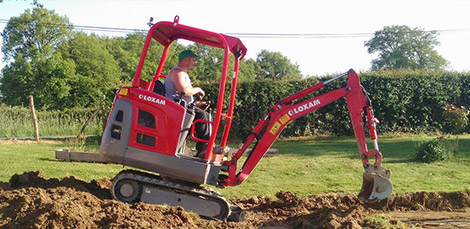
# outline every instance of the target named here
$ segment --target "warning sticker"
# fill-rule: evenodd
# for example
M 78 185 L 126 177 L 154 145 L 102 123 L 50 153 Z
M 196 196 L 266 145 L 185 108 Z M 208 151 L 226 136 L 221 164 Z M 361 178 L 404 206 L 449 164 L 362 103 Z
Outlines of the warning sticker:
M 282 124 L 286 124 L 290 119 L 290 116 L 287 114 L 284 115 L 284 116 L 279 119 L 279 120 Z
M 270 130 L 271 135 L 272 133 L 274 136 L 280 127 L 282 125 L 278 122 L 274 123 L 274 124 Z

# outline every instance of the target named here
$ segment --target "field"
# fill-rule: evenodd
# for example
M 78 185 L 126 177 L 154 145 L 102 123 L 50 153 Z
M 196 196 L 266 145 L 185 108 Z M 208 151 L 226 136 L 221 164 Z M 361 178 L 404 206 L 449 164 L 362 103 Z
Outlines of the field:
M 460 136 L 456 154 L 447 161 L 428 164 L 413 161 L 415 146 L 433 137 L 415 135 L 398 137 L 382 138 L 380 146 L 384 156 L 383 166 L 393 171 L 391 180 L 394 185 L 394 194 L 389 199 L 376 203 L 363 203 L 355 197 L 362 183 L 362 168 L 357 153 L 355 140 L 350 138 L 285 139 L 276 142 L 273 147 L 279 149 L 280 155 L 263 159 L 246 182 L 238 186 L 218 190 L 233 203 L 249 211 L 246 219 L 242 223 L 204 221 L 194 214 L 184 212 L 181 208 L 154 206 L 140 203 L 132 206 L 111 200 L 108 190 L 111 180 L 123 167 L 118 165 L 106 164 L 59 162 L 54 159 L 54 150 L 61 148 L 78 148 L 85 151 L 96 151 L 98 147 L 95 140 L 84 142 L 46 142 L 38 144 L 29 142 L 7 141 L 0 142 L 0 165 L 4 168 L 0 172 L 0 227 L 46 227 L 51 226 L 64 227 L 71 226 L 94 227 L 172 227 L 253 228 L 266 226 L 279 228 L 352 227 L 387 227 L 404 228 L 414 226 L 422 227 L 443 226 L 470 226 L 470 169 L 470 135 Z M 444 143 L 455 146 L 455 139 L 449 138 Z
M 41 137 L 46 136 L 76 136 L 87 120 L 97 108 L 75 108 L 53 111 L 37 111 L 39 134 Z M 14 107 L 7 106 L 4 104 L 0 104 L 0 138 L 31 137 L 34 135 L 34 128 L 29 108 L 16 106 Z M 87 135 L 94 135 L 101 134 L 102 130 L 102 121 L 98 118 L 94 118 L 86 127 L 82 134 Z M 106 117 L 102 113 L 100 117 Z

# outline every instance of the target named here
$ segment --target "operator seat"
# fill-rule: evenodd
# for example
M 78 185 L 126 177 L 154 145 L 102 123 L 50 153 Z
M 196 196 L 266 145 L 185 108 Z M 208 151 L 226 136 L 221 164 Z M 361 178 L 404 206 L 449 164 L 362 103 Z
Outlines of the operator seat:
M 186 108 L 186 110 L 181 129 L 177 147 L 176 154 L 180 155 L 184 154 L 185 147 L 186 143 L 186 139 L 188 135 L 195 116 L 194 111 L 192 106 L 187 106 L 190 104 L 186 104 L 183 99 L 182 101 L 174 101 L 177 103 L 181 105 Z M 165 97 L 166 97 L 166 91 L 163 82 L 159 80 L 156 80 L 154 85 L 153 92 L 154 92 Z
M 155 83 L 153 90 L 153 92 L 154 92 L 160 95 L 165 96 L 166 96 L 166 93 L 164 85 L 162 81 L 158 80 L 156 80 Z

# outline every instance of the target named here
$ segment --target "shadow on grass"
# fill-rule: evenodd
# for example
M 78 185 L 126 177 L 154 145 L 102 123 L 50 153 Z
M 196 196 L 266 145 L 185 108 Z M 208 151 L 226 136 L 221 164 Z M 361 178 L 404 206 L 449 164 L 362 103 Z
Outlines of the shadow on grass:
M 55 159 L 48 158 L 42 157 L 43 158 L 39 158 L 37 159 L 41 161 L 54 162 L 62 162 L 62 161 Z

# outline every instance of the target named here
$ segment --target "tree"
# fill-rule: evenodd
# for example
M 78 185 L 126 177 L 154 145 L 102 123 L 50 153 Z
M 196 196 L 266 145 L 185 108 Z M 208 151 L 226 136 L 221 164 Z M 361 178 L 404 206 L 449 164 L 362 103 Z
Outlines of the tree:
M 67 98 L 60 102 L 66 107 L 87 107 L 99 105 L 105 96 L 110 100 L 114 97 L 114 94 L 120 85 L 120 70 L 117 63 L 109 52 L 107 46 L 107 37 L 99 37 L 93 34 L 89 35 L 79 32 L 74 35 L 69 41 L 63 53 L 63 57 L 73 62 L 75 66 L 73 70 L 73 76 L 67 81 L 70 88 Z
M 126 82 L 131 82 L 134 76 L 144 45 L 146 34 L 139 32 L 129 34 L 123 37 L 108 39 L 108 50 L 113 56 L 121 70 L 120 78 Z M 148 81 L 152 79 L 158 66 L 163 50 L 163 46 L 152 40 L 151 44 L 147 53 L 143 68 L 141 74 L 142 79 Z M 173 64 L 174 54 L 173 56 L 172 51 L 170 48 L 165 66 L 162 74 L 167 74 L 169 64 Z
M 27 10 L 18 17 L 12 17 L 7 24 L 2 34 L 3 42 L 2 51 L 4 54 L 4 61 L 10 63 L 2 69 L 3 76 L 1 80 L 0 91 L 2 91 L 4 102 L 10 105 L 16 105 L 27 104 L 28 95 L 34 95 L 37 108 L 46 107 L 54 101 L 68 95 L 68 88 L 67 81 L 69 77 L 73 76 L 73 63 L 61 57 L 60 51 L 72 32 L 72 26 L 66 17 L 61 17 L 53 11 L 48 10 L 41 7 L 36 7 L 32 11 Z
M 128 84 L 132 81 L 137 65 L 139 61 L 140 54 L 142 47 L 143 41 L 139 39 L 137 42 L 127 41 L 130 34 L 126 37 L 122 37 L 112 38 L 107 40 L 106 44 L 108 51 L 113 57 L 113 58 L 117 63 L 120 70 L 120 78 L 123 82 Z M 138 43 L 139 45 L 133 44 Z M 140 52 L 138 51 L 140 47 Z
M 242 81 L 252 81 L 260 77 L 263 73 L 261 67 L 259 63 L 252 59 L 243 59 L 240 64 L 239 71 L 239 79 Z
M 284 56 L 279 52 L 271 52 L 266 50 L 262 50 L 257 56 L 256 60 L 259 64 L 263 73 L 264 74 L 257 77 L 262 78 L 267 78 L 276 80 L 281 79 L 302 79 L 301 72 L 298 65 L 292 64 L 288 58 Z
M 191 49 L 198 57 L 196 61 L 195 67 L 191 71 L 190 75 L 193 79 L 193 84 L 198 84 L 202 81 L 207 82 L 214 82 L 220 80 L 224 58 L 224 52 L 222 49 L 198 43 L 195 43 L 189 46 L 185 49 Z M 230 75 L 229 72 L 231 72 L 233 68 L 233 64 L 229 65 L 228 74 L 226 75 Z
M 119 86 L 120 72 L 118 65 L 108 50 L 106 37 L 99 37 L 93 34 L 89 36 L 83 33 L 72 33 L 72 27 L 66 17 L 62 17 L 42 7 L 36 7 L 32 11 L 28 10 L 18 17 L 11 18 L 2 34 L 4 41 L 2 49 L 5 55 L 5 61 L 9 61 L 8 65 L 3 69 L 0 88 L 4 97 L 2 101 L 10 105 L 28 105 L 28 95 L 34 95 L 36 108 L 44 109 L 59 109 L 75 107 L 86 107 L 95 106 L 103 101 L 104 96 L 111 100 Z
M 441 69 L 447 66 L 447 61 L 434 50 L 435 46 L 439 45 L 437 38 L 438 33 L 435 31 L 425 31 L 419 28 L 412 29 L 407 26 L 404 25 L 400 26 L 386 26 L 381 30 L 375 32 L 374 37 L 364 43 L 370 53 L 378 53 L 378 58 L 372 61 L 372 70 L 395 68 L 423 69 L 430 70 L 436 70 Z
M 223 62 L 224 58 L 224 54 L 223 49 L 218 48 L 196 43 L 187 47 L 195 52 L 199 57 L 196 62 L 194 69 L 192 71 L 191 75 L 194 75 L 195 80 L 196 84 L 199 81 L 212 81 L 212 82 L 220 80 L 222 69 Z M 258 76 L 263 75 L 260 64 L 254 60 L 250 59 L 242 59 L 239 66 L 239 70 L 238 81 L 250 81 L 254 80 Z M 230 52 L 229 57 L 230 61 L 228 67 L 227 75 L 227 79 L 230 81 L 231 74 L 234 68 L 234 57 Z
M 48 58 L 65 42 L 72 32 L 72 26 L 66 17 L 62 17 L 52 11 L 42 8 L 34 8 L 32 12 L 28 9 L 23 14 L 18 17 L 12 17 L 2 33 L 3 42 L 2 51 L 4 54 L 4 61 L 7 61 L 21 54 L 30 61 L 39 60 L 42 58 Z

